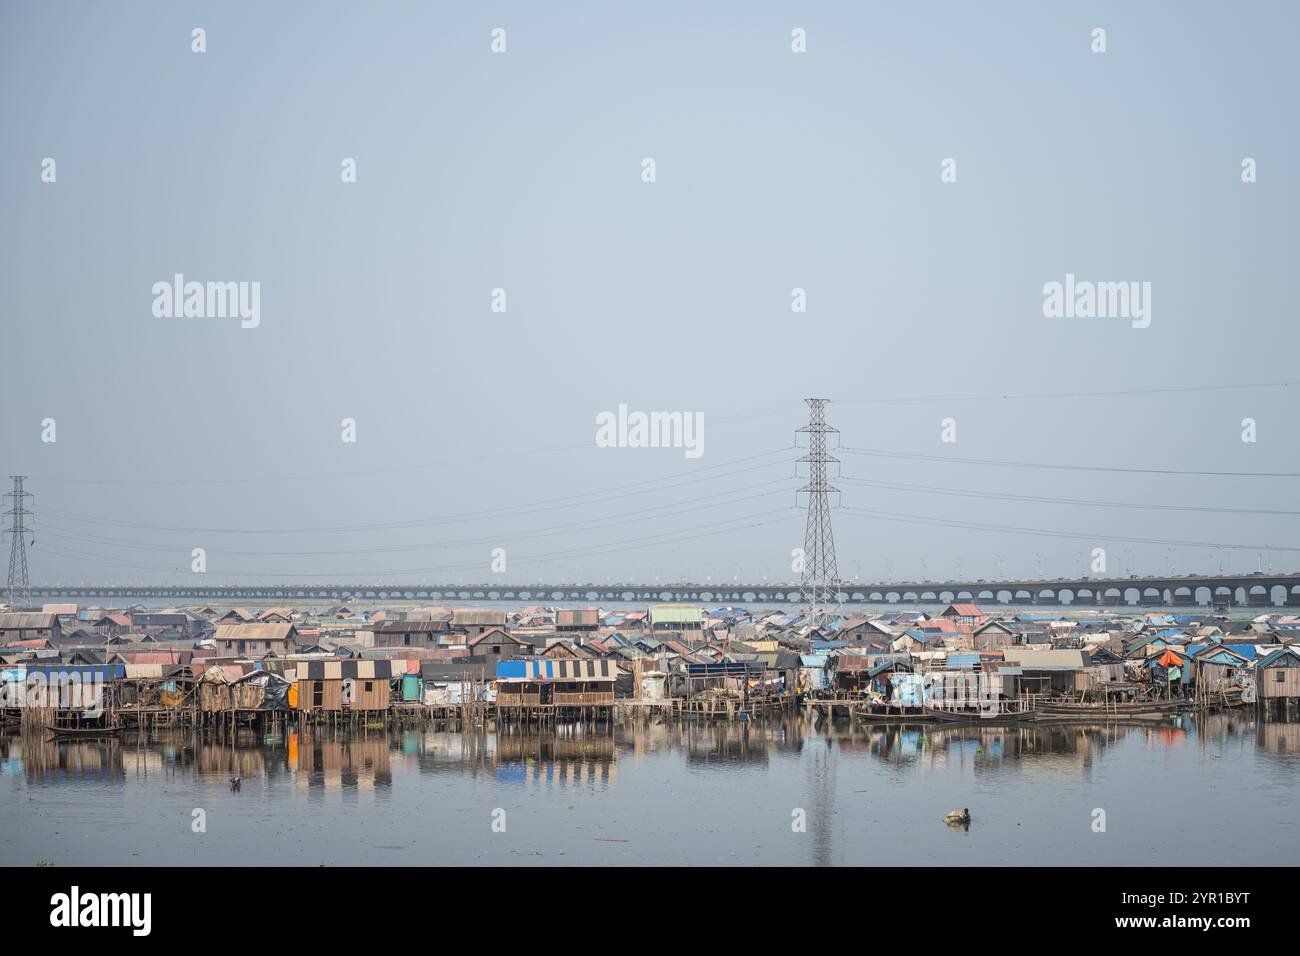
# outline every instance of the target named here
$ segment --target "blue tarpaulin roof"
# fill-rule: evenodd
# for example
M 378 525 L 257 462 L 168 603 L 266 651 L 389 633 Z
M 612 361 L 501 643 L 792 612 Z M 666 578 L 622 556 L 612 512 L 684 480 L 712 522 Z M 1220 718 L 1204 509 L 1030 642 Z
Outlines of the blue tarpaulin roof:
M 522 678 L 526 675 L 527 667 L 527 662 L 522 660 L 505 660 L 496 662 L 496 676 L 499 678 Z

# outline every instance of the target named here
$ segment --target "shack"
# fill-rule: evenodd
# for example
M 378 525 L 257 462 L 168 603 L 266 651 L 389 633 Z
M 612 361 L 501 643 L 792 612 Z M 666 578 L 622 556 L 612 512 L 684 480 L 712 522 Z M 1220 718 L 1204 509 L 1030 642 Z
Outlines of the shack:
M 1088 669 L 1090 685 L 1110 684 L 1121 682 L 1125 679 L 1124 659 L 1103 645 L 1095 645 L 1087 650 L 1089 661 Z
M 680 605 L 654 605 L 649 608 L 648 615 L 652 632 L 660 633 L 679 634 L 689 639 L 699 637 L 704 629 L 704 613 L 699 607 Z
M 1240 691 L 1243 678 L 1249 671 L 1249 660 L 1244 656 L 1220 644 L 1212 644 L 1197 652 L 1192 660 L 1197 697 L 1204 699 L 1224 695 L 1231 691 Z
M 491 627 L 470 638 L 467 642 L 471 656 L 499 656 L 504 657 L 531 654 L 533 650 L 533 645 L 514 636 L 502 627 Z
M 1019 647 L 1003 649 L 1004 665 L 989 665 L 990 670 L 1002 678 L 1001 695 L 1008 698 L 1015 698 L 1025 694 L 1050 695 L 1072 695 L 1086 690 L 1089 683 L 1089 657 L 1082 650 L 1043 650 Z
M 1300 652 L 1294 646 L 1285 646 L 1270 653 L 1257 662 L 1256 691 L 1259 703 L 1267 711 L 1288 714 L 1300 703 Z
M 806 654 L 800 656 L 800 675 L 799 682 L 800 692 L 806 694 L 815 694 L 828 688 L 829 682 L 827 674 L 828 656 L 819 654 Z
M 218 626 L 213 637 L 217 650 L 223 654 L 243 656 L 283 656 L 296 651 L 297 631 L 294 624 L 248 623 L 244 624 L 223 624 Z
M 488 700 L 488 684 L 495 675 L 495 666 L 499 660 L 466 656 L 452 659 L 420 660 L 420 675 L 423 705 L 435 707 L 451 707 L 475 701 Z
M 379 623 L 373 633 L 373 647 L 434 648 L 440 646 L 441 640 L 451 630 L 447 621 L 435 620 L 404 620 Z
M 504 628 L 507 624 L 507 616 L 505 611 L 470 608 L 463 609 L 459 608 L 453 610 L 451 624 L 452 629 L 460 631 L 466 634 L 467 638 L 472 638 L 494 628 Z
M 45 640 L 58 643 L 62 635 L 62 628 L 57 614 L 40 612 L 10 612 L 0 614 L 0 645 L 31 640 Z
M 612 708 L 615 700 L 615 683 L 619 675 L 617 664 L 611 659 L 590 660 L 568 659 L 534 659 L 497 662 L 497 713 L 514 708 L 550 708 L 567 710 L 604 709 Z
M 392 668 L 390 661 L 374 659 L 349 659 L 298 662 L 296 669 L 298 709 L 305 714 L 328 714 L 385 712 L 390 705 Z
M 159 663 L 124 663 L 125 675 L 120 681 L 119 702 L 124 719 L 139 726 L 176 723 L 196 703 L 195 684 L 188 664 Z
M 227 719 L 235 723 L 250 723 L 260 716 L 287 713 L 290 709 L 290 694 L 291 682 L 279 674 L 265 670 L 251 670 L 246 673 L 237 665 L 219 665 L 207 668 L 198 682 L 198 700 L 200 713 L 208 723 L 218 723 Z
M 688 662 L 686 666 L 686 711 L 704 717 L 725 717 L 730 719 L 747 710 L 749 703 L 749 677 L 760 676 L 765 669 L 762 663 L 733 660 L 720 660 L 709 662 Z
M 555 630 L 562 633 L 589 634 L 594 635 L 599 627 L 599 611 L 594 607 L 584 609 L 571 609 L 557 611 Z
M 892 697 L 894 689 L 899 683 L 894 679 L 896 675 L 912 674 L 914 668 L 908 656 L 887 655 L 874 658 L 875 662 L 866 673 L 867 689 L 873 692 Z
M 832 690 L 839 694 L 857 695 L 867 691 L 869 682 L 868 674 L 872 667 L 871 657 L 860 654 L 840 654 L 831 658 L 829 665 L 829 683 Z
M 1147 661 L 1148 680 L 1152 689 L 1168 697 L 1181 697 L 1192 680 L 1192 668 L 1189 664 L 1189 657 L 1183 649 L 1175 650 L 1172 646 L 1150 656 Z
M 53 711 L 82 714 L 100 714 L 113 711 L 117 702 L 118 683 L 125 675 L 125 667 L 119 664 L 81 665 L 63 663 L 43 664 L 29 663 L 21 669 L 6 668 L 6 675 L 17 670 L 22 676 L 24 697 L 21 706 L 30 711 Z

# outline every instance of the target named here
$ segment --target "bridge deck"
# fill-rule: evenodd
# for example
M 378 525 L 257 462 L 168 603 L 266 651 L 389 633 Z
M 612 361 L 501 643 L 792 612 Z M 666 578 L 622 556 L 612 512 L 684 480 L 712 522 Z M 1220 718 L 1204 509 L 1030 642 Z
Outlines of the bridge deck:
M 158 598 L 180 603 L 265 601 L 295 603 L 356 601 L 571 602 L 612 603 L 704 602 L 722 604 L 800 604 L 800 590 L 795 583 L 655 585 L 651 584 L 513 585 L 490 583 L 471 585 L 378 585 L 366 584 L 266 585 L 43 585 L 30 589 L 34 598 Z M 842 583 L 839 599 L 845 604 L 942 603 L 965 601 L 1002 605 L 1064 604 L 1089 607 L 1110 606 L 1189 607 L 1223 601 L 1233 606 L 1267 607 L 1283 595 L 1285 607 L 1300 607 L 1300 572 L 1296 573 L 1174 577 L 946 582 Z

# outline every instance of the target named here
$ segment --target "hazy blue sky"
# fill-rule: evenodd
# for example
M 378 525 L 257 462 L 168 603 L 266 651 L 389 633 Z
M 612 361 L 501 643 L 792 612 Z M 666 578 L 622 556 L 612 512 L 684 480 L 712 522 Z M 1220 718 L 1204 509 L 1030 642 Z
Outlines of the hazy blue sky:
M 0 376 L 0 473 L 28 473 L 37 511 L 34 581 L 188 580 L 192 547 L 207 549 L 208 578 L 490 580 L 491 549 L 505 548 L 508 579 L 790 578 L 790 551 L 804 541 L 791 447 L 809 395 L 827 396 L 844 445 L 942 457 L 1178 470 L 1300 472 L 1297 387 L 1101 396 L 1091 393 L 1296 381 L 1297 9 L 1296 4 L 421 3 L 5 3 L 0 9 L 0 239 L 6 361 Z M 840 573 L 847 577 L 1027 574 L 1076 575 L 1100 546 L 1116 571 L 1256 567 L 1255 550 L 1218 551 L 1209 544 L 1271 544 L 1265 564 L 1300 566 L 1297 516 L 1163 508 L 1296 510 L 1298 479 L 1024 469 L 842 454 L 844 476 L 910 488 L 840 482 L 842 505 L 935 523 L 836 513 Z M 190 279 L 261 282 L 261 324 L 153 316 L 151 286 L 178 273 Z M 1150 328 L 1119 319 L 1045 319 L 1042 285 L 1066 276 L 1152 283 Z M 703 412 L 705 451 L 596 448 L 595 416 L 618 407 Z M 1133 508 L 959 496 L 914 487 L 1146 505 Z M 1085 397 L 973 401 L 962 397 L 1065 392 Z M 1081 533 L 1079 539 L 1010 533 L 1005 527 Z M 808 313 L 791 313 L 791 288 L 807 288 Z M 1241 183 L 1243 157 L 1258 161 L 1258 183 Z M 343 158 L 357 159 L 358 182 L 339 181 Z M 192 28 L 207 29 L 207 53 L 191 53 Z M 508 53 L 490 52 L 494 27 L 507 30 Z M 357 420 L 358 442 L 340 441 L 342 418 Z M 507 313 L 489 310 L 494 287 L 507 289 Z M 1092 28 L 1106 28 L 1106 53 L 1090 52 Z M 807 30 L 807 53 L 790 52 L 793 28 Z M 1242 442 L 1242 418 L 1257 419 L 1258 442 Z M 41 182 L 43 158 L 57 160 L 57 183 Z M 957 183 L 940 182 L 940 163 L 955 158 Z M 957 442 L 940 442 L 943 418 L 956 419 Z M 656 159 L 657 182 L 641 182 L 642 158 Z M 57 420 L 57 442 L 41 442 L 42 419 Z

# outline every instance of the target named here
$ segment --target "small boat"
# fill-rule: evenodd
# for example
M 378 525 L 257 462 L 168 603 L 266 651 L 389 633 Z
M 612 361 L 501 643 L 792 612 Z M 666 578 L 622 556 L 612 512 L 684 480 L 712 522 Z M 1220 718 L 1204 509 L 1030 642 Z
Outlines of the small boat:
M 853 719 L 860 722 L 887 723 L 902 723 L 933 722 L 935 718 L 925 713 L 923 707 L 912 705 L 901 705 L 867 704 L 851 710 Z
M 1157 719 L 1190 709 L 1189 703 L 1185 701 L 1142 701 L 1099 703 L 1085 703 L 1066 701 L 1047 702 L 1039 701 L 1037 709 L 1042 718 L 1048 720 L 1085 719 Z
M 97 726 L 91 725 L 84 726 L 64 725 L 46 725 L 46 730 L 53 736 L 57 737 L 80 738 L 84 739 L 110 737 L 117 736 L 122 730 L 120 725 Z
M 938 708 L 926 706 L 921 709 L 929 718 L 939 722 L 954 723 L 1008 724 L 1033 722 L 1037 715 L 1037 711 L 1021 705 L 1019 701 L 1001 701 L 998 706 L 983 708 Z

